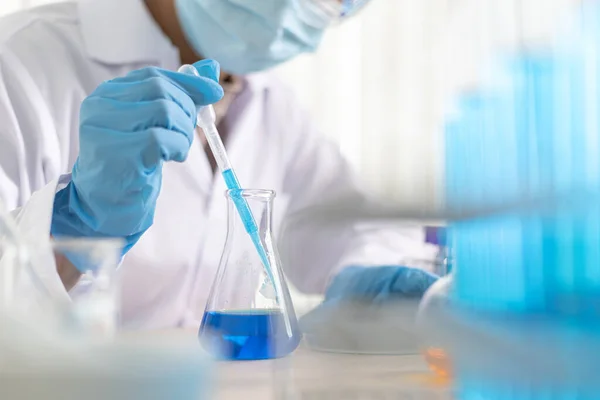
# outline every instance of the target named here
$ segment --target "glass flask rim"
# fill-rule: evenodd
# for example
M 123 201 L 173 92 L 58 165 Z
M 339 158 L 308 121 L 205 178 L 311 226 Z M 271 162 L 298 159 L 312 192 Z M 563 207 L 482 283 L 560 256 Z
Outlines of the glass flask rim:
M 225 197 L 229 199 L 233 198 L 232 194 L 235 196 L 240 196 L 243 198 L 248 199 L 268 201 L 273 199 L 276 197 L 276 193 L 274 190 L 266 189 L 229 189 L 225 191 Z

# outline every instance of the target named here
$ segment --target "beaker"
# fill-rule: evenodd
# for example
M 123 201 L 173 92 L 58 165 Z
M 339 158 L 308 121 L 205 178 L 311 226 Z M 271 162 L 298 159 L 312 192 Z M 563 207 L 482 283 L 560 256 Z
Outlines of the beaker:
M 29 315 L 36 320 L 44 319 L 46 324 L 76 338 L 85 339 L 112 339 L 117 331 L 119 304 L 119 287 L 117 277 L 117 268 L 120 261 L 123 244 L 120 239 L 96 238 L 72 238 L 60 237 L 33 244 L 27 240 L 21 247 L 22 255 L 16 279 L 15 299 L 11 306 L 16 313 L 26 309 Z
M 233 189 L 226 192 L 228 203 L 228 231 L 217 274 L 211 290 L 199 332 L 199 338 L 204 348 L 218 358 L 234 360 L 252 360 L 277 358 L 285 356 L 294 351 L 299 344 L 301 335 L 289 292 L 281 266 L 272 231 L 272 211 L 275 192 L 268 190 Z M 264 264 L 236 209 L 235 203 L 246 199 L 258 226 L 261 244 L 266 252 L 269 266 Z
M 69 292 L 71 300 L 64 311 L 66 328 L 76 335 L 92 338 L 112 339 L 117 331 L 120 303 L 119 294 L 120 288 L 117 277 L 117 269 L 121 258 L 123 243 L 121 239 L 97 238 L 54 238 L 50 243 L 52 251 L 57 268 L 61 268 L 61 264 L 70 263 L 81 273 L 77 283 Z

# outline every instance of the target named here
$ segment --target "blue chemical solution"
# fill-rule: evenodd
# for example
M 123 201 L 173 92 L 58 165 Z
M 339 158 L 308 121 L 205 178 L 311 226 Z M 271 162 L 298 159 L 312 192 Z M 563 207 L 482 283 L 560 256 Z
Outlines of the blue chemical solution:
M 291 321 L 290 332 L 286 326 L 286 316 L 279 310 L 270 310 L 243 310 L 211 311 L 205 313 L 200 327 L 199 336 L 201 342 L 205 349 L 220 359 L 235 360 L 256 360 L 278 358 L 288 355 L 296 349 L 301 339 L 301 333 L 296 325 L 296 321 Z

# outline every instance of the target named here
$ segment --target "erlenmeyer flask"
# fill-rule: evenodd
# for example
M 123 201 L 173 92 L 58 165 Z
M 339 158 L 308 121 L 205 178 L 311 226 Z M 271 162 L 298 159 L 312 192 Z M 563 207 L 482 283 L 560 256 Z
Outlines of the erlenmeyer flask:
M 272 208 L 275 192 L 267 190 L 235 190 L 226 191 L 228 202 L 228 232 L 218 271 L 209 296 L 199 333 L 200 342 L 211 353 L 219 358 L 237 360 L 253 360 L 283 357 L 294 351 L 300 342 L 301 336 L 291 299 L 281 267 L 272 232 Z M 265 266 L 234 205 L 242 199 L 246 200 L 257 223 L 261 243 L 267 255 L 269 265 Z

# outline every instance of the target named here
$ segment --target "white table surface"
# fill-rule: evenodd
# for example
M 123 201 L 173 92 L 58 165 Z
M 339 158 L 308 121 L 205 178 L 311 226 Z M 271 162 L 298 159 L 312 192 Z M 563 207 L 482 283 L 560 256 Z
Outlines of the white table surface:
M 302 345 L 295 353 L 288 357 L 277 360 L 242 362 L 219 362 L 217 366 L 217 385 L 213 398 L 220 400 L 242 399 L 246 400 L 293 399 L 383 399 L 446 400 L 451 399 L 448 388 L 435 382 L 420 355 L 394 356 L 380 356 L 326 353 L 313 351 Z

